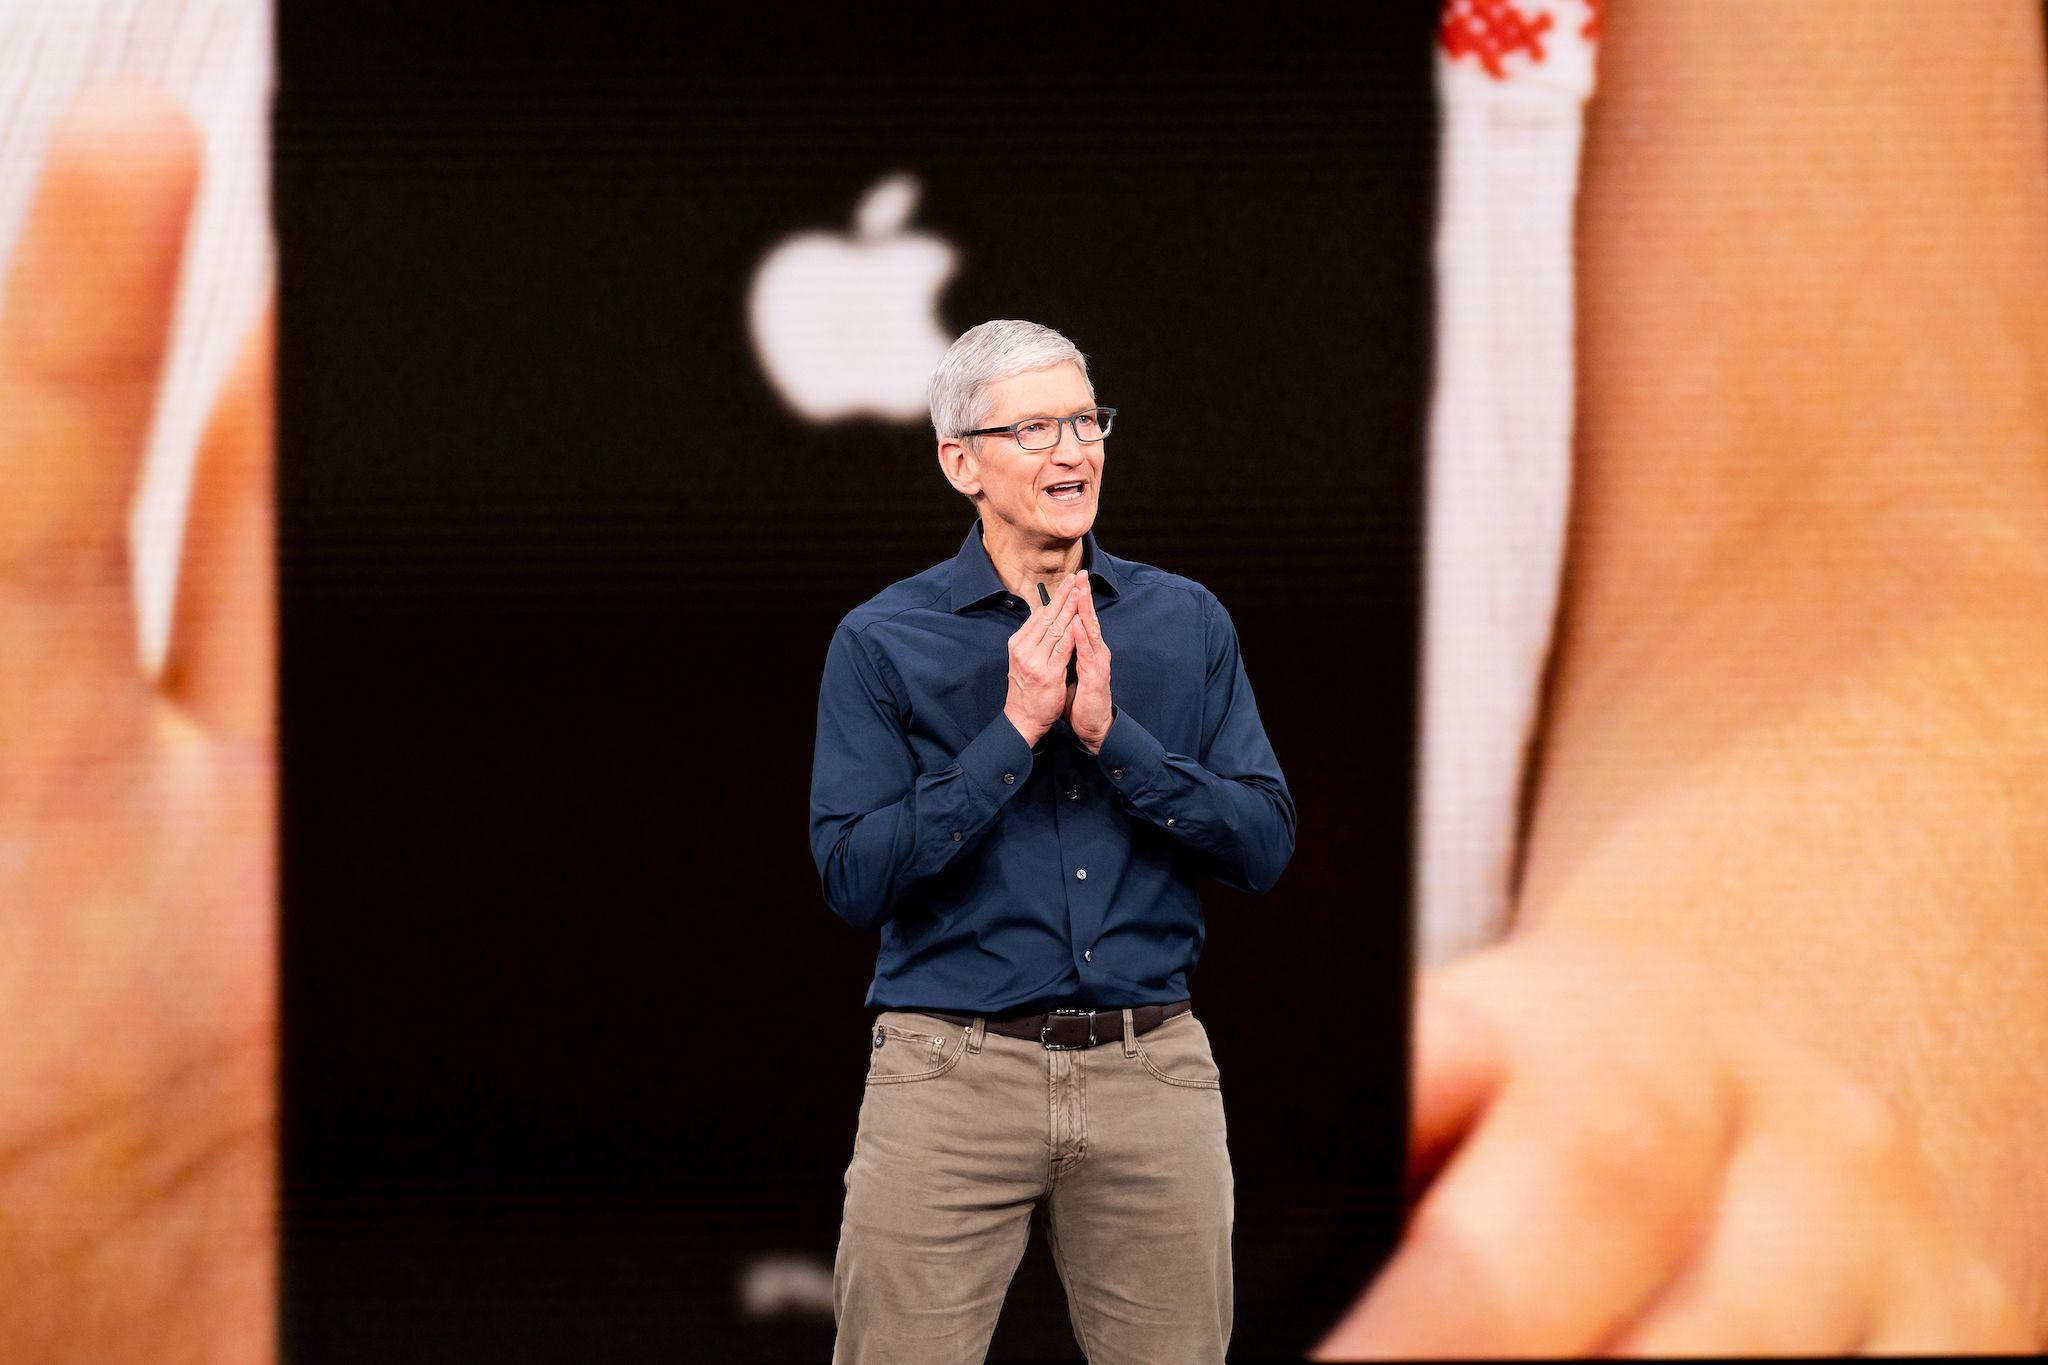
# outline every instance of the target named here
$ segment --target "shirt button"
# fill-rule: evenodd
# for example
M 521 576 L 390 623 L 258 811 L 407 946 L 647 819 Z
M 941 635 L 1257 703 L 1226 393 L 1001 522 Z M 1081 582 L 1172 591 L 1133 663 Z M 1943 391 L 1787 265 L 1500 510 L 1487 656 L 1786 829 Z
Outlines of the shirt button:
M 1124 769 L 1120 767 L 1112 770 L 1112 777 L 1120 781 L 1124 775 Z
M 1092 962 L 1092 950 L 1084 951 L 1084 962 Z
M 963 838 L 963 833 L 957 830 L 952 832 L 951 838 L 953 842 L 961 842 Z
M 1068 789 L 1066 793 L 1067 800 L 1077 800 L 1079 795 L 1078 789 Z
M 1078 869 L 1076 875 L 1078 880 L 1085 880 L 1088 874 L 1085 869 Z
M 1014 784 L 1015 776 L 1013 772 L 1007 772 L 1003 774 L 1003 781 L 1007 784 Z
M 1165 822 L 1166 826 L 1170 828 L 1175 827 L 1177 823 L 1177 819 L 1169 817 Z

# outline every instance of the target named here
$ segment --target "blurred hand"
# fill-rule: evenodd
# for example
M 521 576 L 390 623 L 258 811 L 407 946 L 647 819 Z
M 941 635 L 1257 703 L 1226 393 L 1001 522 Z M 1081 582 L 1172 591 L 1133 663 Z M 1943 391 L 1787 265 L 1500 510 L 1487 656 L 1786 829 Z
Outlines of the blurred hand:
M 84 95 L 60 126 L 0 306 L 0 1020 L 0 1361 L 259 1363 L 274 1358 L 274 873 L 273 598 L 270 546 L 270 322 L 259 327 L 212 414 L 197 470 L 179 601 L 163 680 L 152 684 L 137 661 L 125 527 L 160 375 L 199 155 L 195 130 L 161 94 L 125 84 Z
M 1942 1204 L 1907 1123 L 1831 1060 L 1761 1025 L 1752 1003 L 1732 996 L 1725 974 L 1711 974 L 1667 949 L 1571 943 L 1530 935 L 1471 954 L 1424 981 L 1418 1005 L 1410 1180 L 1421 1196 L 1394 1256 L 1362 1300 L 1317 1350 L 1316 1360 L 1441 1356 L 2027 1352 L 2034 1347 L 2012 1294 Z

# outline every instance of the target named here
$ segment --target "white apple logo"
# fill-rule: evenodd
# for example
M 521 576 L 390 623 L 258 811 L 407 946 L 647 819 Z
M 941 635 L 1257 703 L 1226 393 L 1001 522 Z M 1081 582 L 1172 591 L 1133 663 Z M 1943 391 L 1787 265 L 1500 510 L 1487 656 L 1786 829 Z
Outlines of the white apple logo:
M 956 250 L 937 236 L 904 231 L 919 196 L 918 182 L 907 173 L 883 177 L 866 192 L 855 213 L 856 235 L 809 232 L 788 237 L 770 251 L 754 274 L 748 304 L 751 338 L 762 367 L 782 399 L 801 417 L 817 424 L 868 415 L 907 422 L 927 414 L 927 378 L 951 341 L 937 319 L 937 298 L 956 265 Z

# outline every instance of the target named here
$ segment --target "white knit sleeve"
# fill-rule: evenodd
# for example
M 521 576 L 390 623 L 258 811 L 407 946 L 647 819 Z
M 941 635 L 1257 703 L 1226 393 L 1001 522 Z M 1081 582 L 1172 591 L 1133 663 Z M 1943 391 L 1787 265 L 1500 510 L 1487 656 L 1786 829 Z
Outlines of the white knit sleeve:
M 1420 965 L 1431 968 L 1505 933 L 1509 922 L 1521 778 L 1555 614 L 1571 468 L 1572 368 L 1572 212 L 1578 174 L 1583 104 L 1593 88 L 1597 14 L 1589 0 L 1449 0 L 1444 9 L 1437 62 L 1441 139 L 1435 258 L 1435 379 L 1428 420 L 1424 632 L 1416 846 L 1417 948 Z

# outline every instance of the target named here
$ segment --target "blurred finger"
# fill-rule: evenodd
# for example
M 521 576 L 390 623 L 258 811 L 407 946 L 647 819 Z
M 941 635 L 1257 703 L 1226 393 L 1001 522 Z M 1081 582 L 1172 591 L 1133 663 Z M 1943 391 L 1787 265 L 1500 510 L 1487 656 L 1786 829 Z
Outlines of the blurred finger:
M 150 87 L 122 83 L 83 94 L 60 122 L 10 274 L 0 324 L 0 410 L 7 417 L 0 447 L 0 488 L 5 488 L 9 515 L 0 523 L 0 570 L 9 582 L 76 579 L 74 573 L 46 562 L 52 556 L 104 564 L 125 544 L 128 502 L 154 403 L 198 164 L 197 135 L 178 107 Z
M 1077 596 L 1079 603 L 1079 615 L 1085 623 L 1089 640 L 1096 645 L 1102 645 L 1101 629 L 1093 597 L 1092 580 L 1084 573 L 1080 578 L 1077 588 Z
M 209 725 L 249 738 L 268 738 L 272 720 L 275 638 L 272 498 L 274 302 L 252 329 L 237 366 L 220 397 L 201 448 L 187 524 L 177 606 L 163 676 L 164 689 Z
M 1690 1268 L 1605 1353 L 1631 1356 L 1837 1354 L 1855 1350 L 1871 1323 L 1877 1272 L 1873 1256 L 1884 1229 L 1868 1227 L 1863 1206 L 1828 1189 L 1827 1176 L 1782 1143 L 1760 1140 L 1743 1144 L 1730 1168 L 1727 1192 L 1706 1246 Z
M 197 135 L 177 107 L 152 89 L 125 83 L 84 94 L 59 123 L 0 307 L 0 596 L 0 714 L 20 723 L 0 729 L 0 755 L 7 763 L 6 802 L 24 801 L 50 775 L 77 768 L 79 735 L 92 735 L 102 751 L 120 747 L 113 716 L 139 725 L 146 693 L 135 655 L 126 518 L 150 419 L 198 165 Z
M 1909 1286 L 1884 1312 L 1857 1349 L 1869 1355 L 1912 1355 L 1939 1358 L 1976 1354 L 2038 1356 L 2043 1344 L 2030 1327 L 2009 1287 L 1988 1264 L 1976 1258 L 1960 1257 L 1944 1267 L 1917 1265 L 1908 1269 Z
M 1411 1115 L 1407 1175 L 1412 1199 L 1478 1119 L 1506 1076 L 1505 1044 L 1490 1019 L 1425 979 L 1418 992 L 1411 1076 Z
M 1721 1125 L 1686 1106 L 1588 1067 L 1573 1073 L 1512 1077 L 1415 1213 L 1397 1251 L 1366 1297 L 1323 1345 L 1324 1359 L 1391 1356 L 1584 1354 L 1638 1314 L 1692 1254 L 1721 1179 Z

